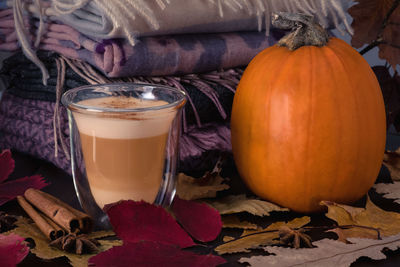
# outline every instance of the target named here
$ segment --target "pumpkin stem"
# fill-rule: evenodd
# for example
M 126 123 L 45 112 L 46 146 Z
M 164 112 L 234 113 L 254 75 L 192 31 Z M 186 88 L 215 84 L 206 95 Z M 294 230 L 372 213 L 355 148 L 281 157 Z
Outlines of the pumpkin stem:
M 291 30 L 291 32 L 280 40 L 277 45 L 286 47 L 292 51 L 297 49 L 303 46 L 316 46 L 321 47 L 326 45 L 329 40 L 329 36 L 327 32 L 324 28 L 314 21 L 314 17 L 304 14 L 300 14 L 281 12 L 272 14 L 272 25 L 277 28 L 287 30 Z

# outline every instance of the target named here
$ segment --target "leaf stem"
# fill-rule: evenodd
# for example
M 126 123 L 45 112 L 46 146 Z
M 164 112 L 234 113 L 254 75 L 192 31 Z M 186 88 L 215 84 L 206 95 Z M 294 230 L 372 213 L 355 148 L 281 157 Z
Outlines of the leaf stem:
M 370 226 L 356 225 L 335 225 L 333 226 L 310 226 L 306 227 L 292 228 L 294 230 L 298 230 L 302 229 L 307 230 L 328 229 L 333 229 L 338 228 L 342 229 L 359 228 L 367 229 L 372 230 L 377 232 L 377 239 L 381 241 L 381 233 L 379 228 L 369 227 Z M 260 234 L 269 233 L 279 232 L 279 229 L 276 229 L 272 230 L 268 230 L 260 231 L 241 236 L 223 243 L 224 244 L 230 243 L 247 237 Z M 218 244 L 220 245 L 215 245 L 214 248 L 221 245 L 223 244 Z
M 363 55 L 371 50 L 377 46 L 383 43 L 382 39 L 379 39 L 375 40 L 363 49 L 360 52 L 361 55 Z

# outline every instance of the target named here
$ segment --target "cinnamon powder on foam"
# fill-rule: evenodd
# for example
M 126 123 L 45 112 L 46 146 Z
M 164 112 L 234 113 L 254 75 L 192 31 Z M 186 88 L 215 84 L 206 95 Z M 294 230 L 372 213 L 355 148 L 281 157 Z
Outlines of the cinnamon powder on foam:
M 146 108 L 166 105 L 168 102 L 161 100 L 147 100 L 139 99 L 131 97 L 115 96 L 110 96 L 112 97 L 98 98 L 84 100 L 79 102 L 80 105 L 91 107 L 96 107 L 121 109 L 140 108 Z
M 78 102 L 78 104 L 84 106 L 90 110 L 90 108 L 107 108 L 116 109 L 117 112 L 104 112 L 94 113 L 89 111 L 81 110 L 75 107 L 71 107 L 71 110 L 91 114 L 95 116 L 113 118 L 133 120 L 142 120 L 152 118 L 159 116 L 167 115 L 169 113 L 176 110 L 176 107 L 172 107 L 164 109 L 156 110 L 151 110 L 143 112 L 118 112 L 117 109 L 136 109 L 166 106 L 168 102 L 161 100 L 145 100 L 132 97 L 118 96 L 109 96 L 111 97 L 97 98 L 89 99 Z

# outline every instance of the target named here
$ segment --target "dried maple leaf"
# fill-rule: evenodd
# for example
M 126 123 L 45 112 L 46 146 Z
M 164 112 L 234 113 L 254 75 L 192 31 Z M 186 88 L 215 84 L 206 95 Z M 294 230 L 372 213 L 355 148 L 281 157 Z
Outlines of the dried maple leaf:
M 9 235 L 0 235 L 0 260 L 1 266 L 6 267 L 14 267 L 19 263 L 26 257 L 29 252 L 29 249 L 26 243 L 24 238 L 15 234 L 11 234 Z
M 376 260 L 386 259 L 386 255 L 381 252 L 384 248 L 395 250 L 400 247 L 400 235 L 396 235 L 377 240 L 369 239 L 353 238 L 349 239 L 352 244 L 345 244 L 345 243 L 329 239 L 324 239 L 319 241 L 313 242 L 314 248 L 295 249 L 280 247 L 265 247 L 264 250 L 275 255 L 263 256 L 255 256 L 247 258 L 241 258 L 239 262 L 248 264 L 253 267 L 276 266 L 282 267 L 291 266 L 302 266 L 317 267 L 322 266 L 326 267 L 349 266 L 360 257 L 367 257 Z
M 207 242 L 215 240 L 221 231 L 222 225 L 221 217 L 217 210 L 203 203 L 194 202 L 194 201 L 183 200 L 178 197 L 175 197 L 172 207 L 172 210 L 177 220 L 188 233 L 195 239 L 203 242 Z
M 132 266 L 143 267 L 153 266 L 174 267 L 185 267 L 189 266 L 194 267 L 209 267 L 217 266 L 226 262 L 224 259 L 218 256 L 210 255 L 199 255 L 192 252 L 181 250 L 175 246 L 156 242 L 146 241 L 125 244 L 122 246 L 112 248 L 89 259 L 90 266 L 105 267 L 111 266 L 118 267 Z
M 357 0 L 358 3 L 349 9 L 350 14 L 353 18 L 352 26 L 354 30 L 354 34 L 351 42 L 354 47 L 358 48 L 366 44 L 370 44 L 376 40 L 380 43 L 379 48 L 380 48 L 379 57 L 387 60 L 391 64 L 394 70 L 397 64 L 400 64 L 400 51 L 398 47 L 400 44 L 400 30 L 399 26 L 400 18 L 400 9 L 396 8 L 389 18 L 387 25 L 383 27 L 384 20 L 396 0 Z
M 389 10 L 392 5 L 393 0 L 357 0 L 358 3 L 350 8 L 349 8 L 348 12 L 353 18 L 352 26 L 354 30 L 354 34 L 351 42 L 354 47 L 359 48 L 365 44 L 369 44 L 377 38 L 382 26 L 385 16 Z
M 277 222 L 270 225 L 266 228 L 261 230 L 255 231 L 254 230 L 248 231 L 244 231 L 242 235 L 239 239 L 232 240 L 225 243 L 217 247 L 215 250 L 218 254 L 234 253 L 241 252 L 250 252 L 250 249 L 258 248 L 262 246 L 280 243 L 279 238 L 279 230 L 282 226 L 286 226 L 292 228 L 299 228 L 309 223 L 311 218 L 306 216 L 304 217 L 295 219 L 286 223 L 287 222 Z
M 397 8 L 395 12 L 392 15 L 390 19 L 388 24 L 383 32 L 383 43 L 379 45 L 379 57 L 382 59 L 386 59 L 393 69 L 396 69 L 396 65 L 400 64 L 400 51 L 399 47 L 400 43 L 400 29 L 399 25 L 400 19 L 400 8 Z
M 49 241 L 37 227 L 34 223 L 32 223 L 27 219 L 21 216 L 16 223 L 17 227 L 10 231 L 5 234 L 11 234 L 15 233 L 25 238 L 29 238 L 34 239 L 35 247 L 31 249 L 31 252 L 35 254 L 37 257 L 48 260 L 66 256 L 73 267 L 81 267 L 87 266 L 88 259 L 93 255 L 88 254 L 84 255 L 79 255 L 60 250 L 56 248 L 49 246 Z M 122 242 L 119 240 L 98 240 L 101 245 L 99 248 L 100 252 L 106 250 L 114 246 L 122 245 Z M 112 231 L 100 231 L 98 232 L 93 232 L 87 236 L 90 238 L 100 238 L 115 235 Z
M 377 193 L 384 194 L 383 197 L 386 198 L 390 199 L 394 199 L 396 203 L 400 204 L 400 182 L 395 182 L 391 184 L 378 183 L 380 184 L 373 185 Z
M 182 199 L 189 200 L 193 200 L 205 198 L 212 198 L 216 197 L 217 192 L 229 189 L 229 185 L 222 183 L 226 180 L 220 176 L 218 172 L 210 172 L 212 173 L 207 173 L 202 177 L 197 179 L 186 175 L 182 173 L 179 174 L 177 180 L 177 195 Z
M 182 248 L 193 246 L 194 242 L 190 237 L 178 224 L 170 214 L 165 211 L 162 207 L 147 203 L 143 201 L 139 202 L 129 200 L 127 201 L 122 201 L 116 204 L 106 206 L 105 209 L 116 234 L 125 242 L 152 241 L 168 244 L 176 245 Z
M 392 180 L 396 181 L 400 181 L 400 148 L 397 149 L 397 150 L 393 152 L 391 151 L 386 151 L 384 155 L 383 164 L 387 167 L 390 172 Z
M 11 200 L 24 193 L 27 188 L 33 188 L 40 189 L 48 185 L 44 180 L 42 176 L 38 175 L 31 176 L 5 182 L 14 169 L 15 163 L 11 156 L 11 150 L 3 150 L 0 156 L 0 206 Z
M 231 214 L 245 212 L 258 216 L 267 216 L 273 211 L 288 211 L 288 208 L 282 208 L 272 203 L 265 201 L 253 198 L 248 198 L 244 195 L 231 195 L 224 198 L 216 200 L 210 201 L 212 200 L 204 201 L 219 211 L 221 215 L 226 214 Z
M 226 228 L 235 228 L 251 230 L 256 230 L 259 228 L 258 225 L 252 223 L 247 221 L 242 220 L 242 222 L 237 216 L 231 215 L 226 215 L 222 217 L 223 226 L 221 227 Z
M 328 213 L 325 213 L 327 217 L 337 222 L 339 226 L 350 225 L 355 225 L 355 227 L 346 227 L 349 229 L 342 229 L 343 234 L 348 238 L 355 237 L 368 238 L 372 238 L 376 239 L 379 238 L 378 231 L 375 229 L 379 229 L 380 236 L 391 236 L 400 233 L 400 213 L 387 211 L 382 210 L 371 202 L 368 197 L 365 208 L 357 208 L 345 205 L 342 205 L 326 201 L 320 202 L 324 205 L 328 207 Z

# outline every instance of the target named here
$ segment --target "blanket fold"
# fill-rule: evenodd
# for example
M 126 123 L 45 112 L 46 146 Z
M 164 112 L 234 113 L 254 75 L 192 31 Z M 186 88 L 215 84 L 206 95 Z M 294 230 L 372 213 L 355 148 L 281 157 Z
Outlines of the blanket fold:
M 132 77 L 121 80 L 116 80 L 112 79 L 105 81 L 110 83 L 115 82 L 142 82 L 182 87 L 188 94 L 190 101 L 185 107 L 185 120 L 187 125 L 208 123 L 213 122 L 225 122 L 229 120 L 232 103 L 234 94 L 234 90 L 241 76 L 241 70 L 228 70 L 224 72 L 214 72 L 202 75 L 191 74 L 182 76 L 144 77 Z M 6 86 L 8 93 L 22 98 L 36 100 L 56 102 L 57 68 L 55 60 L 60 57 L 57 53 L 41 51 L 38 54 L 39 58 L 43 61 L 50 74 L 50 78 L 46 87 L 41 82 L 40 70 L 21 53 L 23 52 L 18 52 L 7 59 L 3 62 L 3 66 L 0 71 L 0 75 Z M 77 87 L 90 84 L 90 83 L 68 66 L 66 69 L 65 77 L 64 90 L 68 90 Z
M 174 35 L 140 38 L 134 47 L 125 39 L 92 39 L 80 33 L 71 27 L 66 25 L 48 22 L 44 24 L 44 32 L 41 38 L 39 49 L 56 52 L 69 58 L 82 60 L 89 63 L 109 77 L 148 76 L 178 75 L 194 73 L 202 73 L 220 69 L 233 68 L 247 65 L 253 57 L 264 49 L 274 44 L 284 34 L 279 31 L 272 31 L 268 38 L 264 33 L 256 32 L 242 32 Z M 5 23 L 9 21 L 13 22 L 12 12 L 10 16 L 0 17 L 0 50 L 16 51 L 20 49 L 13 23 Z M 25 23 L 32 33 L 37 31 L 39 23 L 35 18 Z M 34 39 L 32 34 L 31 38 L 33 43 Z

